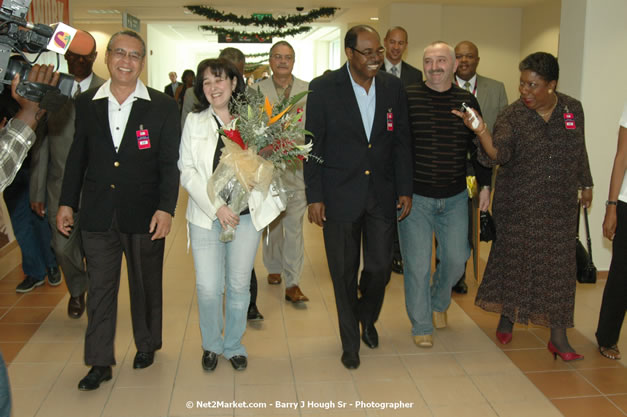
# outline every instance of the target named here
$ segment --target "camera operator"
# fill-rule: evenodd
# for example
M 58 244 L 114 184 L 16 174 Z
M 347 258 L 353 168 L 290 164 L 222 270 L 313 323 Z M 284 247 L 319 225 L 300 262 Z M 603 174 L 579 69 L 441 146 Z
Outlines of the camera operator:
M 11 84 L 12 96 L 20 105 L 20 109 L 14 118 L 10 120 L 0 132 L 0 192 L 11 183 L 36 138 L 34 130 L 46 111 L 40 108 L 39 104 L 18 95 L 16 89 L 19 82 L 19 75 L 16 75 Z M 41 65 L 35 64 L 28 74 L 28 81 L 56 86 L 59 78 L 59 72 L 53 72 L 54 67 L 50 65 Z

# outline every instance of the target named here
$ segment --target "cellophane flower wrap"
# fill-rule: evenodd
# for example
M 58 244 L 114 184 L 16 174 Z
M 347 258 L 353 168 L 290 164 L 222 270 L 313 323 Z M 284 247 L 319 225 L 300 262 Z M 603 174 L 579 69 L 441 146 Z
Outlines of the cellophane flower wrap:
M 248 208 L 248 198 L 253 190 L 260 191 L 265 198 L 269 192 L 281 200 L 283 208 L 287 202 L 286 191 L 280 179 L 287 170 L 297 168 L 301 161 L 308 159 L 312 144 L 298 144 L 300 138 L 309 133 L 302 126 L 300 120 L 303 116 L 293 107 L 309 93 L 306 91 L 273 105 L 260 91 L 248 88 L 242 98 L 235 99 L 230 111 L 237 117 L 220 129 L 221 139 L 225 143 L 219 163 L 208 182 L 207 191 L 212 204 L 217 208 L 225 204 L 238 214 Z M 235 230 L 230 226 L 221 232 L 220 238 L 221 242 L 230 242 L 234 237 Z

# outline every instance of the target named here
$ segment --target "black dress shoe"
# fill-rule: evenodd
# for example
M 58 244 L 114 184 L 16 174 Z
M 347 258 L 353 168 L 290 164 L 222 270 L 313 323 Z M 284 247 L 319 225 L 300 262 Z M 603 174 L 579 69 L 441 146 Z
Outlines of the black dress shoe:
M 394 258 L 392 264 L 392 271 L 398 274 L 403 274 L 404 272 L 402 259 Z
M 232 356 L 229 360 L 231 363 L 234 369 L 239 371 L 244 370 L 246 369 L 247 365 L 247 357 L 241 355 Z
M 110 366 L 93 366 L 85 377 L 80 381 L 78 385 L 78 389 L 82 391 L 89 391 L 94 390 L 98 388 L 102 382 L 107 381 L 112 379 L 112 371 Z
M 362 339 L 367 346 L 372 349 L 378 347 L 378 334 L 376 329 L 373 324 L 368 326 L 363 326 Z
M 204 351 L 203 354 L 201 363 L 204 370 L 208 371 L 212 371 L 216 369 L 218 361 L 218 357 L 216 353 L 209 351 Z
M 133 369 L 142 369 L 148 367 L 153 364 L 154 360 L 155 352 L 137 352 L 134 359 L 133 364 Z
M 452 289 L 455 293 L 462 294 L 467 294 L 468 290 L 467 284 L 465 282 L 465 277 L 462 277 L 455 286 L 454 285 Z
M 263 315 L 260 313 L 256 305 L 257 304 L 250 304 L 248 309 L 247 316 L 247 320 L 252 321 L 259 321 L 264 319 Z
M 62 278 L 61 274 L 58 267 L 54 266 L 55 267 L 47 268 L 47 276 L 49 285 L 53 286 L 57 286 L 61 284 Z
M 342 362 L 344 366 L 348 369 L 356 369 L 358 368 L 360 364 L 360 360 L 359 355 L 357 352 L 343 352 L 341 359 Z
M 85 310 L 85 294 L 83 293 L 76 297 L 70 297 L 68 304 L 68 315 L 70 318 L 77 319 L 81 317 Z

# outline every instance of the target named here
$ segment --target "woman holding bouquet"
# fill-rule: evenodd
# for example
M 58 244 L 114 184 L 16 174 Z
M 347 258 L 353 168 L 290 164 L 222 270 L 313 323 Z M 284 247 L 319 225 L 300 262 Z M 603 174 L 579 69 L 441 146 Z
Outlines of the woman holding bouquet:
M 202 365 L 205 370 L 210 371 L 216 368 L 219 354 L 228 359 L 236 370 L 244 370 L 247 366 L 247 353 L 241 341 L 246 325 L 250 294 L 249 288 L 251 272 L 260 237 L 260 233 L 255 226 L 247 209 L 238 214 L 226 205 L 211 200 L 208 195 L 207 184 L 219 163 L 224 139 L 220 139 L 219 128 L 230 122 L 234 116 L 230 111 L 233 99 L 243 96 L 245 84 L 239 72 L 233 64 L 223 59 L 206 59 L 199 64 L 193 93 L 199 98 L 200 105 L 187 118 L 181 140 L 179 165 L 182 186 L 187 190 L 189 197 L 186 215 L 196 274 L 196 281 L 203 352 Z M 223 242 L 219 239 L 221 231 L 230 227 L 235 228 L 235 237 L 229 242 Z M 226 286 L 226 306 L 224 316 L 222 302 Z

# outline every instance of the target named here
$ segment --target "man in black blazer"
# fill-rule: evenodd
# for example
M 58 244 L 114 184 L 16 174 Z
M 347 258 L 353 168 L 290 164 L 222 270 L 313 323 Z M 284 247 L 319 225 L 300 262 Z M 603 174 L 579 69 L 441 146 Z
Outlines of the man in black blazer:
M 388 30 L 384 39 L 384 46 L 386 49 L 383 70 L 400 78 L 405 86 L 415 83 L 419 83 L 423 82 L 423 76 L 421 71 L 402 60 L 402 57 L 408 45 L 408 33 L 403 27 L 397 26 Z
M 359 366 L 359 322 L 362 326 L 362 338 L 369 348 L 378 347 L 378 335 L 374 326 L 383 303 L 385 287 L 391 275 L 392 243 L 395 226 L 396 208 L 400 208 L 399 219 L 406 217 L 411 210 L 412 166 L 406 96 L 401 82 L 396 78 L 379 71 L 384 56 L 378 33 L 372 27 L 361 25 L 350 29 L 345 36 L 345 52 L 349 61 L 344 67 L 315 79 L 310 83 L 306 114 L 306 129 L 312 133 L 313 152 L 321 161 L 309 157 L 304 168 L 309 221 L 322 226 L 328 263 L 334 287 L 343 351 L 341 360 L 346 368 L 353 369 Z M 362 240 L 363 244 L 363 270 L 358 284 L 358 275 Z M 358 299 L 358 287 L 362 295 Z
M 105 60 L 111 79 L 98 88 L 89 90 L 77 98 L 75 135 L 67 160 L 57 218 L 57 227 L 65 236 L 72 232 L 73 212 L 80 209 L 82 237 L 89 279 L 87 304 L 88 322 L 85 339 L 85 363 L 93 367 L 79 383 L 79 390 L 92 390 L 98 388 L 101 382 L 111 379 L 111 365 L 115 365 L 114 342 L 121 262 L 123 253 L 127 262 L 133 331 L 137 352 L 133 364 L 135 369 L 148 367 L 154 362 L 154 353 L 162 345 L 162 272 L 165 236 L 169 233 L 178 195 L 179 173 L 177 166 L 180 132 L 179 112 L 176 103 L 164 94 L 146 87 L 138 78 L 145 64 L 145 42 L 133 31 L 122 31 L 113 35 L 108 44 Z

